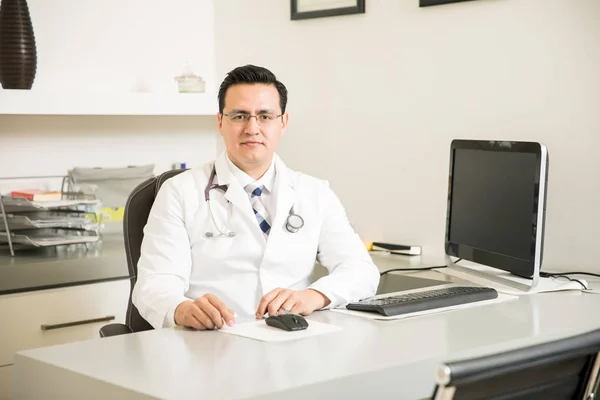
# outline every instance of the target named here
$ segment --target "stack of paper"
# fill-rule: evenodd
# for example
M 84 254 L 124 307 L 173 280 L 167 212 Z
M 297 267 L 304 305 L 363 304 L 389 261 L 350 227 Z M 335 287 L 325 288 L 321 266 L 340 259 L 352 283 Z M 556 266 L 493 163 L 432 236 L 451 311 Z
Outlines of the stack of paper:
M 81 243 L 93 243 L 100 240 L 100 235 L 76 235 L 36 232 L 27 231 L 27 233 L 18 233 L 12 232 L 10 237 L 13 244 L 21 244 L 32 245 L 37 247 L 63 245 Z M 0 232 L 0 243 L 8 243 L 8 238 L 6 232 Z
M 226 325 L 218 331 L 225 333 L 236 335 L 262 341 L 277 342 L 296 340 L 313 336 L 339 331 L 343 328 L 334 325 L 308 320 L 309 325 L 307 329 L 298 331 L 287 331 L 272 327 L 266 324 L 265 320 L 255 320 L 257 321 L 244 322 L 238 323 L 231 327 Z
M 100 200 L 69 200 L 47 201 L 32 201 L 22 198 L 13 198 L 6 196 L 2 197 L 5 213 L 15 212 L 34 211 L 38 211 L 41 209 L 52 209 L 82 205 L 96 205 L 101 204 Z
M 58 215 L 53 215 L 49 213 L 29 213 L 25 215 L 6 214 L 8 227 L 10 231 L 26 229 L 45 228 L 74 228 L 88 230 L 93 230 L 98 229 L 99 225 L 86 215 L 82 213 L 80 213 L 73 215 L 68 214 Z M 6 231 L 4 224 L 0 224 L 0 231 Z

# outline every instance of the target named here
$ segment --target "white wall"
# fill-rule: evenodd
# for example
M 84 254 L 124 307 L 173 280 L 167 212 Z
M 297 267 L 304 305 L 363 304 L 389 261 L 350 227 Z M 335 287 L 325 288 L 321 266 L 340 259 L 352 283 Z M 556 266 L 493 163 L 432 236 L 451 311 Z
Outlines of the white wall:
M 346 206 L 355 227 L 365 240 L 382 240 L 424 245 L 425 254 L 443 254 L 448 168 L 448 147 L 453 138 L 470 138 L 544 141 L 551 156 L 544 269 L 600 269 L 594 252 L 600 235 L 600 180 L 595 176 L 600 170 L 600 23 L 600 3 L 596 0 L 483 0 L 419 9 L 417 0 L 367 0 L 367 14 L 299 21 L 290 21 L 288 0 L 219 0 L 215 5 L 215 24 L 217 77 L 240 64 L 253 63 L 271 68 L 290 89 L 290 126 L 279 152 L 291 167 L 328 179 Z
M 190 62 L 207 83 L 207 92 L 215 93 L 214 22 L 212 0 L 173 0 L 167 5 L 159 0 L 28 0 L 38 51 L 38 66 L 33 91 L 57 93 L 57 98 L 77 95 L 82 102 L 100 93 L 117 95 L 130 92 L 175 93 L 178 89 L 174 77 L 181 73 L 185 62 Z M 169 168 L 173 162 L 187 162 L 189 166 L 197 166 L 216 155 L 216 117 L 36 116 L 20 116 L 0 115 L 0 177 L 65 174 L 72 166 L 115 167 L 153 163 L 157 174 Z
M 110 92 L 148 91 L 156 93 L 176 92 L 177 88 L 174 77 L 181 73 L 185 62 L 189 62 L 195 67 L 195 71 L 206 80 L 209 91 L 214 91 L 215 84 L 213 0 L 171 0 L 168 4 L 161 0 L 28 0 L 38 50 L 38 70 L 33 89 L 55 91 L 58 87 L 65 91 Z
M 155 173 L 159 173 L 171 168 L 173 162 L 186 162 L 191 166 L 196 166 L 215 156 L 217 135 L 215 134 L 216 118 L 191 116 L 179 117 L 139 116 L 134 117 L 72 116 L 0 116 L 0 177 L 20 177 L 34 175 L 62 175 L 74 166 L 95 167 L 124 167 L 130 165 L 155 164 Z

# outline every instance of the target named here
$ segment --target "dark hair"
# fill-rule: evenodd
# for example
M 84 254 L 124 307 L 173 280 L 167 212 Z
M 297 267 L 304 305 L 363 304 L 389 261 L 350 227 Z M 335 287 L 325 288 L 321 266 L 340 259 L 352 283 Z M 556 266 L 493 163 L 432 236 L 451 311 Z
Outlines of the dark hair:
M 237 84 L 261 84 L 274 85 L 279 93 L 281 113 L 285 113 L 287 102 L 287 90 L 284 84 L 277 80 L 276 76 L 272 72 L 265 68 L 252 65 L 246 65 L 235 68 L 229 72 L 221 84 L 218 93 L 219 113 L 222 113 L 225 105 L 225 98 L 228 88 Z

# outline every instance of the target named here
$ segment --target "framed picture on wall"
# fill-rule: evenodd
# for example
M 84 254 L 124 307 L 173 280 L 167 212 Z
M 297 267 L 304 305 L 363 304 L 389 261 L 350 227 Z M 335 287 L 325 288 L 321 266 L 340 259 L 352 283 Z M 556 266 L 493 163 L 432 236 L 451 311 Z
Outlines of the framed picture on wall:
M 445 4 L 462 2 L 467 1 L 473 1 L 471 0 L 419 0 L 419 6 L 422 7 L 432 6 Z
M 365 13 L 365 0 L 291 0 L 291 20 L 297 20 L 344 15 Z

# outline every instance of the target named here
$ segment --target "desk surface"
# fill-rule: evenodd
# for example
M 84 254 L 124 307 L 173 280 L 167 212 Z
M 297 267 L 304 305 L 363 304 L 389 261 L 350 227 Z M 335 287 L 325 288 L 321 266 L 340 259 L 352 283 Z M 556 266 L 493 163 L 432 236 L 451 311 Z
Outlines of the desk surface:
M 103 398 L 150 398 L 173 399 L 200 398 L 238 399 L 323 398 L 369 398 L 417 399 L 430 396 L 433 390 L 435 369 L 440 362 L 481 355 L 528 345 L 600 328 L 600 320 L 592 317 L 600 307 L 600 295 L 577 292 L 564 292 L 522 296 L 518 300 L 393 321 L 375 321 L 328 311 L 315 312 L 307 319 L 338 325 L 344 329 L 337 332 L 285 343 L 263 342 L 217 332 L 198 332 L 181 329 L 164 329 L 20 352 L 15 356 L 15 399 L 44 398 L 85 398 L 91 394 Z M 382 270 L 403 264 L 400 259 L 373 258 Z M 438 272 L 430 271 L 428 277 L 436 276 L 443 280 L 454 280 Z

